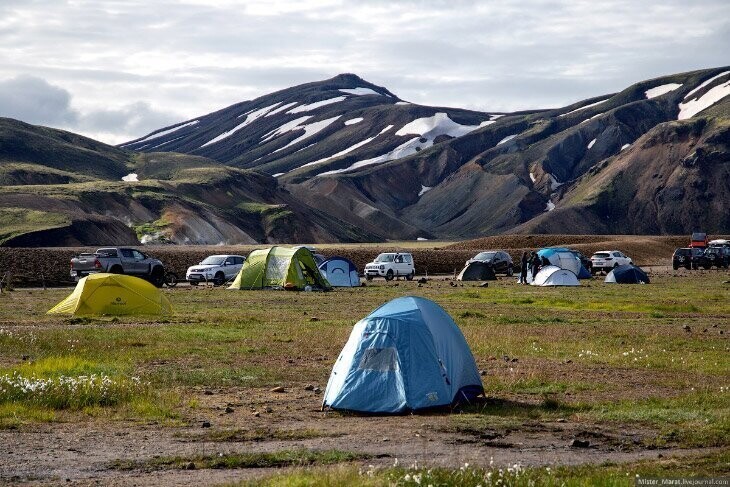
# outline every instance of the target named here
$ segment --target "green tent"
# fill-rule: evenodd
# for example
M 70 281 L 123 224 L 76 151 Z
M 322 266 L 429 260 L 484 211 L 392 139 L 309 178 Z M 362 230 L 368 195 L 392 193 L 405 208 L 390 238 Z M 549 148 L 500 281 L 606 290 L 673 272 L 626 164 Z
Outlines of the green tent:
M 311 252 L 304 247 L 288 248 L 274 246 L 270 248 L 251 252 L 234 281 L 228 289 L 249 289 L 278 288 L 296 290 L 302 290 L 309 286 L 323 290 L 331 290 L 331 284 L 323 277 Z

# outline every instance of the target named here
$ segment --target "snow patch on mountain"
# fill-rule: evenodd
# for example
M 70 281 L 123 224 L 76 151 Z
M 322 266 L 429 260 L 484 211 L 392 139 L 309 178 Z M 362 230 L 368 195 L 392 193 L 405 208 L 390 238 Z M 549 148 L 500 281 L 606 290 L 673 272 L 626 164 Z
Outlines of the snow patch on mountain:
M 679 107 L 680 111 L 678 115 L 678 121 L 692 117 L 697 114 L 706 109 L 730 94 L 730 80 L 712 88 L 699 98 L 692 99 L 685 103 L 679 103 Z
M 670 83 L 658 86 L 645 91 L 645 95 L 647 99 L 651 99 L 665 94 L 680 88 L 683 84 L 673 83 Z
M 380 134 L 382 134 L 390 130 L 394 125 L 391 124 L 382 129 L 379 133 Z
M 136 173 L 131 173 L 126 176 L 123 176 L 121 179 L 126 182 L 138 182 L 138 174 Z
M 694 94 L 717 79 L 718 79 L 726 75 L 730 74 L 730 71 L 725 71 L 715 76 L 710 78 L 702 83 L 685 95 L 684 99 L 687 99 Z
M 558 182 L 558 180 L 551 174 L 549 174 L 550 184 L 551 190 L 553 191 L 557 189 L 565 183 Z
M 536 178 L 534 174 L 531 172 L 530 171 L 529 175 L 532 183 L 535 183 L 536 182 Z
M 421 137 L 416 137 L 409 140 L 387 153 L 377 157 L 356 162 L 346 168 L 324 172 L 318 175 L 319 176 L 341 173 L 357 169 L 363 167 L 388 161 L 414 154 L 419 150 L 428 147 L 434 143 L 430 139 L 423 143 L 419 142 Z
M 421 189 L 418 194 L 419 197 L 426 193 L 428 191 L 432 189 L 434 187 L 428 187 L 422 184 Z
M 195 120 L 163 131 L 148 135 L 147 137 L 131 143 L 125 144 L 123 146 L 133 145 L 143 142 L 161 137 L 169 134 L 179 130 L 186 127 L 192 126 L 199 123 L 199 120 Z
M 630 147 L 632 145 L 627 143 L 627 144 L 622 145 L 621 149 L 620 150 L 622 151 Z
M 609 98 L 602 100 L 580 107 L 564 114 L 559 115 L 559 117 L 563 117 L 579 111 L 581 111 L 604 103 L 609 100 L 611 99 Z
M 337 153 L 325 158 L 305 164 L 300 167 L 306 167 L 318 164 L 322 162 L 342 156 L 347 154 L 365 145 L 375 139 L 377 135 L 365 139 Z
M 451 120 L 446 112 L 438 112 L 432 116 L 417 119 L 410 122 L 397 131 L 395 135 L 402 136 L 416 134 L 428 139 L 431 141 L 440 135 L 447 135 L 453 137 L 458 137 L 466 134 L 480 127 L 478 126 L 462 125 Z
M 278 102 L 272 105 L 258 109 L 249 113 L 244 121 L 232 129 L 224 132 L 199 147 L 201 148 L 213 144 L 229 137 L 241 129 L 249 125 L 259 118 L 263 117 L 271 110 L 282 103 Z
M 546 205 L 546 207 L 545 211 L 548 212 L 554 210 L 556 205 L 551 201 L 548 201 Z
M 306 121 L 313 117 L 312 115 L 306 115 L 299 118 L 292 120 L 269 132 L 262 137 L 262 143 L 267 142 L 274 138 L 297 128 Z
M 595 138 L 591 140 L 587 146 L 587 149 L 591 149 L 596 142 L 597 139 Z
M 500 118 L 506 116 L 503 114 L 490 114 L 490 121 L 495 121 Z
M 279 177 L 285 174 L 286 173 L 281 172 L 283 173 L 276 173 L 271 176 L 273 177 Z
M 519 134 L 513 134 L 515 135 L 510 135 L 506 137 L 501 140 L 496 144 L 497 146 L 505 143 L 515 138 Z
M 375 91 L 369 88 L 362 87 L 358 87 L 353 89 L 339 89 L 340 92 L 347 93 L 353 95 L 359 96 L 368 95 L 374 95 L 383 96 L 382 94 Z
M 344 125 L 350 125 L 358 123 L 364 120 L 364 118 L 362 117 L 358 117 L 346 121 L 345 120 Z
M 296 144 L 305 139 L 314 135 L 323 130 L 342 116 L 339 115 L 334 117 L 320 121 L 314 122 L 310 124 L 293 127 L 291 130 L 304 130 L 304 134 L 303 134 L 290 142 L 285 146 L 274 151 L 274 153 L 278 152 Z
M 345 96 L 336 97 L 320 101 L 302 105 L 292 109 L 286 112 L 288 114 L 294 114 L 298 113 L 307 112 L 324 106 L 343 101 L 348 97 Z
M 267 113 L 265 116 L 268 117 L 278 113 L 280 113 L 295 105 L 299 102 L 292 102 L 281 106 Z

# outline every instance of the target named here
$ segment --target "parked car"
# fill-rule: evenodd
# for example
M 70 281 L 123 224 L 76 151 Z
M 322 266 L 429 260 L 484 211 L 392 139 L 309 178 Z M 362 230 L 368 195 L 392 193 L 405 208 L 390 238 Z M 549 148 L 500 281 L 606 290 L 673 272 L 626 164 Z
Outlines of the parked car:
M 90 274 L 103 272 L 136 276 L 148 280 L 157 287 L 161 287 L 165 280 L 165 272 L 163 263 L 157 259 L 148 256 L 137 249 L 122 247 L 99 248 L 93 253 L 83 253 L 72 258 L 70 262 L 70 275 L 76 281 Z
M 629 265 L 633 264 L 632 260 L 628 256 L 617 250 L 611 250 L 609 251 L 599 251 L 594 253 L 590 259 L 593 273 L 597 273 L 601 271 L 610 272 L 612 269 L 621 265 Z
M 507 252 L 498 250 L 496 251 L 484 251 L 479 253 L 465 263 L 468 264 L 475 261 L 483 262 L 490 265 L 492 268 L 495 274 L 500 273 L 506 274 L 508 276 L 512 276 L 514 271 L 514 265 L 511 257 Z
M 369 281 L 376 277 L 383 277 L 387 280 L 391 280 L 397 277 L 402 276 L 411 281 L 415 275 L 415 267 L 412 255 L 409 253 L 380 253 L 373 262 L 366 264 L 364 273 L 367 280 Z
M 232 279 L 238 274 L 246 258 L 239 255 L 212 255 L 207 257 L 197 265 L 188 268 L 186 274 L 186 280 L 192 285 L 198 285 L 198 283 L 211 281 L 215 286 L 219 286 Z
M 730 247 L 718 246 L 711 246 L 706 248 L 704 252 L 705 268 L 717 267 L 718 268 L 727 268 L 730 264 Z
M 707 261 L 704 255 L 704 250 L 701 248 L 680 248 L 675 250 L 672 260 L 673 269 L 676 270 L 680 267 L 684 267 L 687 269 L 696 269 L 700 267 L 707 267 Z

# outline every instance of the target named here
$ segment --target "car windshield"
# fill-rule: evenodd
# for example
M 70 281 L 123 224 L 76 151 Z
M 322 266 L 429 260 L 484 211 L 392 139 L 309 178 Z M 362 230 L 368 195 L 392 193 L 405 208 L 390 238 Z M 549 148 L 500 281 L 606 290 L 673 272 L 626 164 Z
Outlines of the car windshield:
M 394 260 L 394 254 L 382 254 L 378 255 L 374 262 L 393 262 Z
M 491 261 L 494 257 L 496 254 L 496 252 L 480 252 L 473 258 L 474 260 L 487 261 Z
M 222 264 L 225 260 L 225 256 L 210 256 L 206 258 L 199 264 L 202 265 L 222 265 Z
M 598 252 L 593 255 L 594 258 L 606 258 L 610 256 L 610 254 L 606 252 Z

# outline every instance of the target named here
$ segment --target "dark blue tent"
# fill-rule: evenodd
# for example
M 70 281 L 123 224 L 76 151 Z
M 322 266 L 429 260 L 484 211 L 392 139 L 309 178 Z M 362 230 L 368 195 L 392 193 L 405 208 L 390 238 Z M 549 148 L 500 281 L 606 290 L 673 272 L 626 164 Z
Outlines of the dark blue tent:
M 632 265 L 623 265 L 614 268 L 605 278 L 605 283 L 634 284 L 648 284 L 650 281 L 647 274 L 639 267 Z

